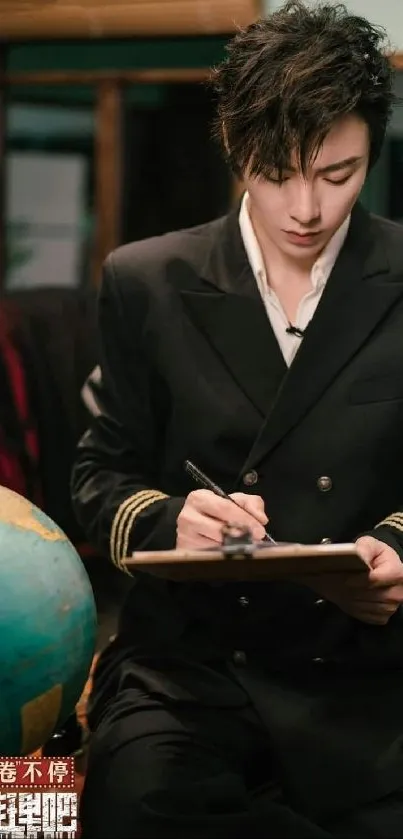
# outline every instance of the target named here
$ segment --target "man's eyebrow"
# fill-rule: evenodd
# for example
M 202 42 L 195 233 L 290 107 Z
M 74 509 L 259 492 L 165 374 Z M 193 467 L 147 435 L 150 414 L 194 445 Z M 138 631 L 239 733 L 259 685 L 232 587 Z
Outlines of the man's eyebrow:
M 353 156 L 348 158 L 347 158 L 316 170 L 316 173 L 321 174 L 326 174 L 340 171 L 349 167 L 359 162 L 363 159 L 363 156 Z M 291 167 L 286 171 L 292 172 L 296 172 L 295 168 Z
M 362 156 L 353 156 L 321 168 L 316 171 L 320 174 L 324 174 L 339 171 L 359 162 L 363 159 Z

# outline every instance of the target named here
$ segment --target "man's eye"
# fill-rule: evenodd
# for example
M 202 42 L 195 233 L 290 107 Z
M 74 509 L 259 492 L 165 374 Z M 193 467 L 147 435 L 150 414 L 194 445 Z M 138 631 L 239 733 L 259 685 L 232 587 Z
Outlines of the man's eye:
M 280 185 L 289 179 L 285 176 L 281 179 L 277 178 L 274 176 L 268 176 L 267 179 L 268 182 L 275 184 Z
M 351 175 L 350 174 L 340 179 L 335 180 L 329 178 L 325 179 L 325 181 L 331 184 L 336 185 L 340 185 L 344 184 L 350 179 Z

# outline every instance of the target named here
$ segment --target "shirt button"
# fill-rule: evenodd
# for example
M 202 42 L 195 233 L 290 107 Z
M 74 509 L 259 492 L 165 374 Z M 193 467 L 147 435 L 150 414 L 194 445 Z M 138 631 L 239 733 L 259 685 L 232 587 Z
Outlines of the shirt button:
M 238 602 L 241 607 L 246 608 L 249 606 L 250 601 L 248 597 L 246 596 L 241 596 L 238 598 Z
M 258 475 L 256 471 L 255 470 L 251 470 L 244 475 L 242 480 L 244 485 L 249 487 L 255 485 L 258 481 Z
M 322 606 L 325 602 L 326 601 L 322 598 L 320 598 L 315 601 L 315 605 L 319 607 Z
M 232 655 L 233 661 L 236 666 L 243 666 L 245 665 L 247 661 L 247 657 L 245 652 L 241 650 L 235 650 Z
M 332 479 L 328 476 L 322 476 L 317 479 L 317 488 L 322 492 L 327 492 L 331 490 L 333 485 Z
M 317 665 L 323 664 L 325 660 L 321 657 L 316 657 L 312 659 L 313 663 Z

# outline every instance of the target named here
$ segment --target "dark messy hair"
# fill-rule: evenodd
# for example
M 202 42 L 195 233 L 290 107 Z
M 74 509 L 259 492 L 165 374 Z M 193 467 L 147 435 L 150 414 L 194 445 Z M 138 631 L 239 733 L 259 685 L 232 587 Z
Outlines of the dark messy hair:
M 344 5 L 323 4 L 308 7 L 299 0 L 289 0 L 284 6 L 266 18 L 256 21 L 235 36 L 227 47 L 227 58 L 213 71 L 212 80 L 218 99 L 218 111 L 215 132 L 223 141 L 230 166 L 237 176 L 248 170 L 251 175 L 264 177 L 274 171 L 280 175 L 291 165 L 292 153 L 296 151 L 301 169 L 304 173 L 335 121 L 341 117 L 354 112 L 367 122 L 370 136 L 370 167 L 378 160 L 393 105 L 393 71 L 386 51 L 387 41 L 384 30 L 371 24 L 364 18 L 350 14 Z

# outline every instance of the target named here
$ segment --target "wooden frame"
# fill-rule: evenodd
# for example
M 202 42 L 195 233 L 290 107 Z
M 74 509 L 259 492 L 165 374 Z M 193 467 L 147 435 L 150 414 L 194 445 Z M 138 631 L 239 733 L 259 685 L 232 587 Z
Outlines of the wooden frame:
M 100 282 L 102 265 L 107 254 L 120 244 L 121 185 L 122 165 L 122 137 L 121 130 L 123 87 L 127 84 L 192 84 L 206 81 L 210 72 L 210 68 L 156 69 L 135 71 L 53 71 L 5 74 L 0 64 L 0 95 L 10 87 L 27 86 L 50 86 L 92 85 L 96 91 L 96 104 L 95 108 L 96 128 L 94 140 L 95 152 L 95 232 L 93 248 L 91 256 L 91 283 L 96 287 Z M 1 212 L 1 188 L 0 190 L 0 231 L 4 229 L 4 216 Z M 0 289 L 3 283 L 4 271 L 0 269 Z M 1 165 L 2 151 L 0 142 L 0 171 L 4 171 L 4 165 Z M 0 241 L 5 238 L 0 235 Z
M 391 61 L 394 68 L 399 71 L 403 70 L 403 52 L 398 52 L 391 56 Z
M 103 263 L 106 256 L 117 247 L 120 241 L 121 192 L 122 188 L 122 90 L 120 85 L 111 79 L 98 82 L 97 93 L 95 139 L 95 240 L 92 254 L 91 279 L 93 285 L 97 286 L 100 282 Z
M 261 4 L 256 0 L 126 0 L 122 3 L 117 0 L 35 0 L 0 0 L 0 28 L 1 38 L 7 40 L 64 39 L 68 38 L 135 37 L 156 36 L 207 35 L 231 33 L 253 21 L 261 13 Z
M 106 83 L 125 84 L 191 84 L 206 81 L 210 74 L 210 68 L 189 68 L 179 69 L 171 68 L 163 69 L 129 70 L 115 70 L 100 71 L 96 70 L 84 71 L 79 70 L 59 71 L 45 71 L 21 72 L 9 74 L 0 74 L 0 87 L 36 86 L 81 85 L 94 85 Z

